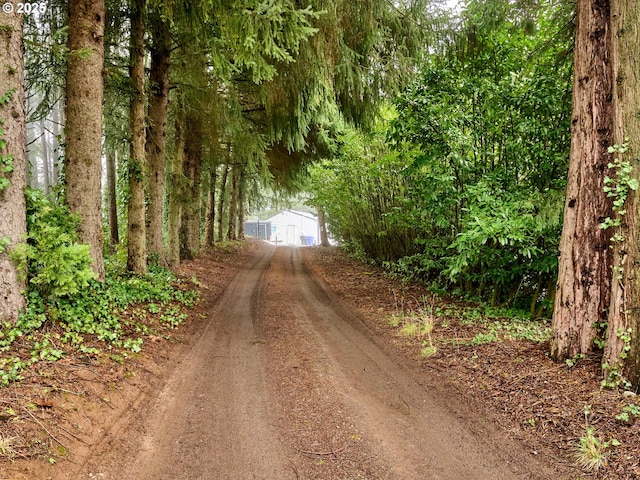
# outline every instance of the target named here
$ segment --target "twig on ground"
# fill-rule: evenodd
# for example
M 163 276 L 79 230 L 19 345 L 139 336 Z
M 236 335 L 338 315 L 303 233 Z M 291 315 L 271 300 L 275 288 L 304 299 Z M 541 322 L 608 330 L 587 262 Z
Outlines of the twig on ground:
M 26 407 L 23 407 L 23 409 L 42 429 L 55 441 L 60 445 L 66 449 L 68 450 L 68 447 L 54 436 Z
M 72 437 L 82 443 L 86 445 L 90 445 L 89 443 L 78 436 L 72 432 L 68 430 L 60 425 L 57 425 L 58 428 Z
M 306 451 L 294 446 L 300 453 L 309 455 L 318 456 L 335 456 L 336 454 L 341 452 L 346 449 L 346 445 L 338 449 L 327 452 Z

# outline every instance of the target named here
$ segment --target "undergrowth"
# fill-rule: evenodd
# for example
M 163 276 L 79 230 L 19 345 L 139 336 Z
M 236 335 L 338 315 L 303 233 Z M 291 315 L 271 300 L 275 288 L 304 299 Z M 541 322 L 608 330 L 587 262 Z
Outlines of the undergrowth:
M 121 351 L 120 355 L 126 356 L 130 352 L 139 352 L 145 336 L 155 333 L 152 325 L 176 327 L 186 319 L 182 306 L 192 307 L 199 297 L 194 290 L 184 290 L 184 284 L 176 279 L 170 271 L 155 266 L 145 277 L 133 277 L 123 273 L 109 272 L 104 284 L 91 280 L 87 287 L 75 295 L 57 298 L 46 303 L 38 292 L 30 292 L 27 307 L 15 324 L 4 323 L 0 336 L 0 352 L 8 352 L 7 356 L 0 360 L 0 385 L 4 386 L 21 378 L 21 371 L 41 361 L 56 361 L 73 352 L 79 352 L 96 355 L 103 351 Z
M 437 343 L 453 343 L 457 345 L 467 345 L 474 346 L 505 341 L 528 341 L 539 343 L 546 341 L 551 338 L 551 329 L 549 323 L 544 320 L 532 320 L 528 318 L 526 312 L 510 309 L 499 309 L 483 305 L 472 307 L 453 304 L 442 304 L 436 308 L 433 304 L 428 305 L 424 299 L 420 301 L 413 299 L 418 308 L 407 307 L 396 295 L 396 312 L 388 321 L 393 326 L 399 328 L 399 335 L 411 338 L 421 337 L 422 341 L 421 356 L 428 357 L 437 353 Z M 471 338 L 450 337 L 447 333 L 452 319 L 456 319 L 459 325 L 469 327 L 473 326 L 477 333 Z M 441 333 L 434 339 L 434 328 Z
M 585 425 L 585 435 L 580 438 L 576 451 L 576 461 L 578 465 L 588 472 L 594 472 L 605 466 L 608 460 L 608 456 L 612 447 L 619 447 L 620 443 L 617 439 L 613 438 L 608 441 L 603 441 L 597 434 L 596 428 L 590 425 L 591 405 L 585 405 L 584 409 Z
M 482 331 L 477 333 L 474 337 L 467 339 L 456 339 L 457 344 L 480 345 L 507 340 L 518 341 L 524 340 L 541 343 L 551 338 L 551 330 L 548 320 L 532 320 L 528 318 L 526 312 L 510 309 L 500 309 L 482 305 L 477 307 L 446 306 L 435 310 L 436 316 L 440 318 L 458 318 L 461 325 L 473 325 L 481 327 Z
M 126 271 L 123 258 L 115 254 L 105 260 L 106 279 L 103 284 L 95 280 L 91 270 L 88 248 L 78 243 L 76 231 L 78 219 L 70 215 L 65 204 L 44 197 L 40 192 L 29 190 L 27 194 L 28 234 L 26 243 L 12 253 L 28 286 L 27 305 L 15 323 L 4 322 L 0 331 L 0 387 L 21 379 L 22 371 L 41 361 L 56 361 L 75 351 L 96 356 L 104 350 L 123 356 L 140 351 L 145 337 L 161 326 L 175 329 L 186 317 L 182 307 L 192 307 L 198 299 L 198 294 L 180 281 L 167 269 L 152 264 L 145 276 L 133 276 Z

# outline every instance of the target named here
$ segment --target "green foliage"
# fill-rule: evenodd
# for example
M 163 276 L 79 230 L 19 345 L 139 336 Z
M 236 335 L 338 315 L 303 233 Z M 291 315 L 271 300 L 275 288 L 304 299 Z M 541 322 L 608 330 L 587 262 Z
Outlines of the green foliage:
M 30 287 L 40 293 L 45 300 L 72 295 L 87 287 L 94 276 L 90 266 L 89 246 L 78 244 L 76 230 L 79 223 L 78 217 L 71 215 L 67 207 L 44 196 L 41 191 L 28 189 L 26 193 L 27 215 L 27 241 L 18 245 L 12 253 L 12 257 L 17 263 L 22 275 L 27 279 Z
M 408 200 L 405 194 L 407 183 L 400 173 L 406 163 L 400 154 L 388 151 L 384 144 L 384 137 L 380 131 L 367 136 L 347 128 L 340 138 L 341 146 L 336 159 L 319 163 L 310 168 L 311 177 L 309 187 L 312 196 L 308 205 L 323 205 L 327 214 L 327 220 L 333 236 L 348 246 L 354 254 L 381 261 L 393 261 L 415 252 L 413 229 L 408 216 L 404 213 Z
M 4 253 L 7 249 L 11 242 L 11 239 L 8 237 L 0 237 L 0 254 Z
M 507 290 L 510 286 L 517 285 L 526 277 L 553 274 L 557 267 L 557 243 L 548 240 L 558 236 L 561 215 L 560 204 L 561 195 L 545 196 L 537 192 L 503 191 L 497 186 L 482 181 L 468 187 L 463 198 L 468 207 L 463 210 L 461 231 L 449 246 L 456 253 L 447 259 L 447 267 L 444 272 L 452 281 L 461 278 L 466 282 L 482 287 L 486 285 Z
M 548 341 L 551 337 L 551 329 L 548 322 L 525 318 L 512 311 L 502 309 L 498 310 L 490 308 L 458 309 L 448 309 L 444 311 L 435 311 L 439 317 L 458 317 L 463 325 L 480 325 L 484 329 L 468 341 L 461 342 L 471 345 L 481 345 L 489 343 L 501 342 L 505 340 L 514 341 L 528 341 L 538 343 Z
M 577 354 L 572 357 L 572 358 L 564 360 L 566 364 L 569 368 L 573 368 L 576 364 L 577 365 L 579 361 L 584 359 L 587 356 L 584 354 Z
M 622 366 L 618 363 L 611 365 L 605 362 L 602 366 L 604 377 L 601 383 L 601 388 L 614 389 L 614 390 L 622 387 L 626 389 L 631 388 L 631 383 L 623 376 Z
M 640 417 L 640 406 L 634 404 L 630 404 L 623 407 L 621 413 L 614 418 L 624 423 L 631 423 L 631 419 L 635 419 Z
M 638 189 L 639 185 L 638 181 L 631 176 L 633 168 L 629 160 L 623 160 L 623 156 L 628 150 L 628 145 L 626 142 L 621 145 L 617 144 L 608 148 L 609 154 L 615 154 L 613 161 L 608 164 L 608 167 L 614 171 L 615 178 L 606 176 L 604 180 L 605 185 L 603 189 L 609 198 L 613 199 L 613 210 L 618 215 L 613 219 L 609 216 L 601 223 L 600 228 L 605 229 L 622 226 L 622 219 L 626 214 L 625 204 L 630 191 L 634 191 Z M 619 231 L 615 231 L 611 239 L 613 245 L 620 244 L 624 239 Z M 621 276 L 620 267 L 617 267 L 619 279 Z
M 613 198 L 613 211 L 617 212 L 619 216 L 624 216 L 626 213 L 624 206 L 630 190 L 633 191 L 637 190 L 639 185 L 638 180 L 634 179 L 631 175 L 633 168 L 629 160 L 623 160 L 623 156 L 628 150 L 628 142 L 621 145 L 617 144 L 607 149 L 610 154 L 616 154 L 612 162 L 608 163 L 609 168 L 614 170 L 615 174 L 615 180 L 606 175 L 604 180 L 605 186 L 603 190 L 609 198 Z M 608 228 L 603 225 L 602 228 Z
M 188 317 L 181 308 L 194 306 L 199 296 L 194 290 L 185 289 L 169 270 L 151 265 L 146 276 L 139 277 L 128 275 L 123 261 L 113 257 L 106 260 L 106 281 L 102 283 L 93 280 L 87 249 L 76 243 L 77 219 L 69 215 L 66 207 L 48 199 L 39 191 L 27 190 L 28 218 L 27 243 L 12 252 L 29 280 L 27 307 L 21 314 L 15 324 L 5 323 L 0 330 L 0 351 L 7 353 L 0 361 L 0 386 L 20 379 L 20 372 L 29 366 L 40 361 L 56 361 L 74 349 L 94 355 L 99 353 L 96 342 L 102 343 L 110 349 L 122 350 L 121 356 L 126 356 L 128 352 L 140 352 L 144 336 L 151 333 L 150 327 L 141 320 L 153 323 L 154 314 L 158 316 L 156 326 L 166 322 L 174 328 Z M 13 348 L 18 339 L 20 344 L 29 346 L 29 356 L 24 358 Z
M 233 7 L 226 23 L 228 29 L 224 38 L 233 52 L 234 67 L 240 70 L 247 69 L 252 73 L 253 81 L 257 83 L 273 78 L 277 71 L 274 62 L 293 62 L 302 41 L 316 33 L 317 29 L 312 27 L 311 21 L 320 15 L 309 7 L 300 10 L 291 2 L 258 1 L 249 3 L 245 8 Z
M 310 169 L 312 199 L 310 203 L 324 207 L 332 235 L 352 252 L 385 265 L 394 274 L 405 279 L 419 280 L 438 288 L 457 289 L 466 296 L 478 298 L 495 306 L 514 306 L 528 309 L 535 318 L 551 307 L 555 281 L 570 138 L 571 64 L 569 56 L 570 38 L 556 35 L 560 27 L 553 8 L 532 8 L 524 12 L 514 2 L 494 8 L 495 2 L 473 2 L 468 4 L 454 44 L 426 57 L 414 81 L 395 99 L 393 108 L 382 108 L 381 120 L 367 137 L 347 130 L 341 137 L 337 156 Z
M 606 176 L 604 180 L 605 185 L 603 189 L 609 198 L 613 198 L 612 205 L 612 210 L 616 215 L 614 218 L 608 217 L 600 224 L 600 228 L 605 229 L 614 228 L 611 238 L 611 248 L 617 249 L 621 247 L 624 241 L 624 237 L 620 228 L 623 223 L 622 221 L 627 212 L 625 206 L 629 193 L 638 189 L 639 185 L 638 180 L 632 177 L 633 166 L 629 160 L 623 159 L 628 150 L 628 143 L 625 141 L 622 145 L 616 144 L 608 148 L 609 153 L 615 155 L 613 161 L 607 165 L 614 173 L 615 178 Z M 624 270 L 622 264 L 615 264 L 612 268 L 615 276 L 621 284 L 623 289 Z M 622 359 L 626 358 L 626 352 L 622 352 L 621 357 Z
M 601 388 L 617 389 L 621 387 L 626 389 L 630 389 L 632 385 L 625 377 L 623 372 L 624 362 L 628 355 L 631 349 L 631 343 L 633 330 L 629 328 L 625 330 L 621 326 L 616 333 L 617 337 L 621 339 L 623 343 L 623 347 L 618 358 L 621 360 L 612 365 L 605 362 L 602 366 L 604 377 L 601 383 Z
M 109 348 L 123 350 L 122 356 L 126 356 L 128 352 L 140 352 L 144 340 L 142 336 L 152 333 L 148 326 L 136 320 L 160 314 L 156 324 L 166 323 L 175 328 L 188 317 L 182 310 L 183 306 L 192 307 L 198 299 L 198 294 L 191 290 L 183 290 L 171 272 L 159 267 L 153 267 L 145 277 L 132 277 L 125 273 L 125 266 L 110 261 L 105 284 L 91 280 L 87 286 L 72 296 L 60 297 L 50 297 L 46 303 L 38 291 L 32 290 L 29 294 L 27 309 L 21 314 L 15 325 L 6 323 L 0 333 L 0 351 L 11 352 L 12 347 L 17 340 L 31 345 L 29 358 L 23 359 L 16 355 L 10 355 L 0 361 L 0 386 L 20 379 L 20 371 L 39 361 L 54 361 L 63 357 L 68 351 L 77 350 L 94 355 L 101 353 L 99 348 L 86 345 L 86 341 L 101 342 Z M 43 326 L 49 322 L 56 322 L 60 328 L 53 333 L 43 331 Z

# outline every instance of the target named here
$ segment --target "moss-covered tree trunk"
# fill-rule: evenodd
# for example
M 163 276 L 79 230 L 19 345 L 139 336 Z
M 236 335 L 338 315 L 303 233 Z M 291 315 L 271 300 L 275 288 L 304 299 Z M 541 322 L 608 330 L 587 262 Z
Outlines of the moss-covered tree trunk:
M 144 178 L 145 152 L 145 113 L 144 76 L 144 16 L 145 0 L 133 0 L 131 7 L 130 80 L 133 88 L 129 114 L 129 123 L 131 139 L 128 167 L 129 171 L 129 186 L 130 194 L 128 206 L 128 228 L 127 243 L 128 247 L 127 266 L 128 270 L 138 274 L 145 274 L 147 259 Z
M 112 147 L 106 147 L 106 166 L 107 174 L 106 178 L 107 182 L 107 199 L 108 217 L 110 237 L 110 242 L 112 246 L 119 244 L 119 231 L 117 207 L 116 177 L 117 163 L 117 149 Z
M 183 163 L 183 172 L 186 182 L 181 210 L 182 214 L 181 227 L 181 257 L 190 259 L 198 254 L 200 246 L 200 193 L 202 153 L 202 119 L 197 115 L 187 115 L 185 145 Z
M 639 191 L 631 192 L 627 200 L 627 214 L 621 217 L 622 225 L 619 232 L 622 236 L 622 242 L 614 242 L 615 258 L 609 319 L 603 364 L 614 368 L 618 366 L 637 390 L 640 386 L 640 202 Z M 640 108 L 640 82 L 638 75 L 640 71 L 640 4 L 635 0 L 611 0 L 612 57 L 614 84 L 614 142 L 619 145 L 626 143 L 628 147 L 628 152 L 615 154 L 623 161 L 630 161 L 633 168 L 631 176 L 640 182 L 640 124 L 637 119 Z M 609 235 L 616 233 L 608 230 Z
M 238 196 L 239 174 L 239 165 L 234 164 L 232 168 L 231 183 L 229 195 L 229 204 L 228 225 L 227 238 L 230 240 L 237 240 L 237 218 Z
M 205 238 L 204 243 L 206 248 L 211 248 L 214 246 L 215 238 L 214 234 L 216 217 L 215 213 L 216 211 L 216 194 L 217 172 L 217 165 L 213 165 L 210 170 L 209 179 L 209 192 L 207 202 L 205 229 Z
M 237 240 L 244 240 L 245 238 L 244 224 L 245 214 L 245 200 L 246 178 L 246 165 L 239 165 L 240 172 L 238 181 L 237 218 Z
M 222 174 L 220 184 L 220 191 L 218 203 L 217 208 L 217 218 L 218 234 L 217 236 L 218 242 L 222 242 L 225 238 L 224 230 L 223 225 L 223 219 L 225 204 L 225 200 L 227 184 L 229 169 L 229 165 L 222 165 Z
M 559 276 L 552 323 L 553 334 L 551 356 L 560 362 L 577 354 L 592 352 L 597 331 L 594 325 L 606 321 L 610 295 L 612 253 L 609 244 L 610 233 L 601 229 L 600 225 L 604 218 L 611 215 L 611 202 L 603 191 L 605 175 L 610 157 L 607 151 L 612 139 L 612 82 L 610 56 L 609 0 L 577 0 L 577 21 L 574 54 L 574 79 L 571 129 L 572 133 L 569 170 L 563 229 L 560 243 Z
M 149 28 L 152 35 L 150 81 L 150 97 L 148 111 L 148 124 L 146 149 L 148 172 L 148 229 L 147 233 L 149 254 L 156 256 L 161 266 L 166 264 L 163 241 L 163 210 L 165 187 L 166 140 L 167 134 L 171 40 L 169 25 L 159 12 L 153 11 L 150 17 Z
M 173 268 L 177 267 L 180 263 L 180 227 L 181 219 L 183 171 L 183 161 L 185 145 L 185 139 L 184 112 L 180 97 L 178 96 L 176 109 L 175 122 L 175 152 L 169 164 L 168 203 L 167 228 L 167 254 L 166 258 L 168 265 Z
M 0 320 L 13 322 L 17 319 L 19 311 L 26 304 L 22 292 L 26 286 L 20 278 L 15 264 L 9 257 L 9 251 L 18 243 L 22 241 L 26 231 L 26 219 L 24 189 L 26 184 L 25 119 L 25 109 L 22 22 L 22 16 L 2 14 L 0 20 L 0 86 L 0 154 Z
M 79 237 L 80 241 L 89 245 L 92 262 L 92 268 L 99 280 L 104 281 L 101 174 L 101 161 L 104 35 L 105 9 L 104 0 L 70 0 L 68 4 L 68 46 L 69 50 L 66 81 L 66 166 L 65 173 L 67 202 L 71 211 L 80 217 Z

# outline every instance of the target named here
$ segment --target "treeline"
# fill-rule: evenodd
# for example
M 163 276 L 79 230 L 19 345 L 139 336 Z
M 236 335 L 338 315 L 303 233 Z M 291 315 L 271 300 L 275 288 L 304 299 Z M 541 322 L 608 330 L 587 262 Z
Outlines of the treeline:
M 326 211 L 333 234 L 356 253 L 383 263 L 400 276 L 430 283 L 436 288 L 457 288 L 459 293 L 498 305 L 530 309 L 532 318 L 550 314 L 553 302 L 570 140 L 572 35 L 571 12 L 565 8 L 525 8 L 518 4 L 498 6 L 497 2 L 471 2 L 463 14 L 457 30 L 448 42 L 426 56 L 411 84 L 385 109 L 383 118 L 371 134 L 344 133 L 338 157 L 312 168 L 313 197 Z
M 265 188 L 292 188 L 306 163 L 332 152 L 338 120 L 366 126 L 376 116 L 378 101 L 401 85 L 424 44 L 425 33 L 421 28 L 430 13 L 420 0 L 394 5 L 382 0 L 367 3 L 315 0 L 302 4 L 288 0 L 213 1 L 99 0 L 52 0 L 29 15 L 3 14 L 2 35 L 7 39 L 0 54 L 8 63 L 0 78 L 0 117 L 4 122 L 2 186 L 0 209 L 4 220 L 1 233 L 2 319 L 15 320 L 25 305 L 25 288 L 51 291 L 58 281 L 55 275 L 73 276 L 73 271 L 51 273 L 50 286 L 37 271 L 39 258 L 47 258 L 37 249 L 67 239 L 59 247 L 79 258 L 61 263 L 71 269 L 89 263 L 92 280 L 105 282 L 105 254 L 124 251 L 127 271 L 143 276 L 151 264 L 174 267 L 217 241 L 242 237 L 243 217 Z M 55 241 L 37 243 L 28 212 L 41 208 L 70 213 L 71 220 L 53 226 Z M 27 179 L 30 186 L 41 189 L 46 196 L 24 195 Z
M 388 107 L 387 119 L 369 137 L 345 132 L 335 161 L 314 167 L 313 201 L 324 208 L 335 235 L 354 251 L 387 265 L 395 272 L 492 303 L 530 309 L 531 317 L 551 316 L 553 336 L 549 355 L 560 362 L 595 353 L 602 354 L 604 385 L 637 390 L 640 385 L 640 285 L 638 281 L 640 218 L 638 151 L 640 140 L 638 73 L 640 5 L 630 0 L 612 3 L 587 0 L 572 2 L 508 2 L 469 0 L 448 39 L 428 49 L 414 81 Z

